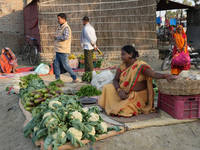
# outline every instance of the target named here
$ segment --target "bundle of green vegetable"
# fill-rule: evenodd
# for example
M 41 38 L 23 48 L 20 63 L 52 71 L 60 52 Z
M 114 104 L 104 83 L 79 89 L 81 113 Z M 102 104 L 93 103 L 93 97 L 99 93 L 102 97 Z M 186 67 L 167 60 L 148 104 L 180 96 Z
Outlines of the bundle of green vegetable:
M 25 89 L 26 88 L 32 84 L 33 84 L 33 86 L 37 86 L 37 85 L 38 83 L 39 85 L 38 85 L 39 87 L 40 85 L 41 84 L 43 84 L 44 86 L 43 80 L 36 74 L 29 74 L 29 75 L 22 77 L 20 77 L 21 82 L 19 83 L 20 87 L 21 88 Z M 37 82 L 34 84 L 35 80 Z
M 64 87 L 64 82 L 60 79 L 58 79 L 58 80 L 50 82 L 49 85 L 50 86 Z
M 38 89 L 31 91 L 29 91 L 27 95 L 26 93 L 26 97 L 23 97 L 25 98 L 21 100 L 21 102 L 26 110 L 28 111 L 32 111 L 36 106 L 43 102 L 47 99 L 51 99 L 61 96 L 59 95 L 63 95 L 63 92 L 57 87 L 49 87 L 47 88 Z
M 77 96 L 82 97 L 86 97 L 97 96 L 101 95 L 102 92 L 98 90 L 97 89 L 97 88 L 90 85 L 86 85 L 88 86 L 82 86 L 80 90 L 77 92 L 76 93 Z
M 90 83 L 92 80 L 92 72 L 85 72 L 82 76 L 82 81 L 85 81 Z
M 33 79 L 32 79 L 28 81 L 22 83 L 21 81 L 20 88 L 21 86 L 19 93 L 20 98 L 23 99 L 28 96 L 29 91 L 34 91 L 32 90 L 46 88 L 46 86 L 41 78 L 35 78 Z M 22 86 L 22 85 L 26 85 L 27 86 Z M 25 87 L 27 88 L 22 88 Z
M 101 66 L 101 62 L 105 59 L 99 59 L 96 64 L 96 68 L 100 68 Z
M 77 147 L 78 143 L 81 146 L 85 145 L 80 140 L 87 139 L 94 143 L 97 139 L 94 137 L 99 137 L 100 134 L 106 133 L 111 130 L 116 130 L 117 132 L 121 130 L 119 127 L 111 128 L 107 128 L 107 126 L 99 115 L 99 109 L 95 107 L 89 108 L 90 109 L 81 108 L 80 102 L 76 101 L 76 97 L 66 95 L 64 95 L 57 98 L 50 100 L 48 100 L 36 107 L 33 111 L 33 117 L 23 129 L 25 137 L 27 137 L 31 134 L 33 135 L 32 138 L 33 142 L 43 139 L 44 141 L 44 149 L 47 150 L 50 144 L 51 144 L 54 150 L 58 149 L 59 146 L 63 145 L 67 142 L 70 141 L 73 145 Z

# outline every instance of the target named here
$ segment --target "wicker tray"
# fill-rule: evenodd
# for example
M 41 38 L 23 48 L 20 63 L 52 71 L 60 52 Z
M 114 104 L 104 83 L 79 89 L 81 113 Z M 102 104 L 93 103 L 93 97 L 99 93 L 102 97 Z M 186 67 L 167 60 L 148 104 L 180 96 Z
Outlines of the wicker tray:
M 174 80 L 173 83 L 168 82 L 166 79 L 160 79 L 158 80 L 157 81 L 158 89 L 159 89 L 161 93 L 169 95 L 199 95 L 200 93 L 200 80 Z

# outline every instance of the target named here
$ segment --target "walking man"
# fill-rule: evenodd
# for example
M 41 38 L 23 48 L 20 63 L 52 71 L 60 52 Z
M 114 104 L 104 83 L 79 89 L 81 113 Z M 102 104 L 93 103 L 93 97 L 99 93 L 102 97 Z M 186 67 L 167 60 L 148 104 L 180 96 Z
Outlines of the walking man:
M 59 26 L 56 32 L 56 36 L 52 37 L 55 39 L 55 48 L 56 56 L 54 64 L 54 68 L 55 76 L 56 79 L 60 79 L 60 74 L 63 73 L 68 72 L 71 76 L 73 80 L 73 82 L 78 82 L 76 74 L 74 72 L 70 66 L 69 67 L 68 60 L 68 54 L 70 54 L 71 50 L 71 29 L 66 21 L 67 16 L 63 13 L 61 13 L 57 15 L 58 19 Z
M 85 72 L 92 72 L 93 70 L 93 62 L 92 57 L 93 51 L 98 49 L 98 47 L 96 45 L 97 38 L 96 35 L 95 30 L 91 24 L 89 23 L 89 19 L 86 15 L 83 19 L 83 23 L 84 27 L 82 31 L 81 40 L 81 45 L 84 51 L 85 59 Z

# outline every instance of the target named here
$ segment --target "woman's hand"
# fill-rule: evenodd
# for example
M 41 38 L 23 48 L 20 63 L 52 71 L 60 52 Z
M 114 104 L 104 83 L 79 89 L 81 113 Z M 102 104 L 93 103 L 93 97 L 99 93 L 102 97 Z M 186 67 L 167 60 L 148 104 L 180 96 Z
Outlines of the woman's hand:
M 120 99 L 123 100 L 127 99 L 128 98 L 125 92 L 121 90 L 119 92 Z
M 172 80 L 177 80 L 177 77 L 173 76 L 174 75 L 170 75 L 165 78 L 171 83 L 174 81 Z

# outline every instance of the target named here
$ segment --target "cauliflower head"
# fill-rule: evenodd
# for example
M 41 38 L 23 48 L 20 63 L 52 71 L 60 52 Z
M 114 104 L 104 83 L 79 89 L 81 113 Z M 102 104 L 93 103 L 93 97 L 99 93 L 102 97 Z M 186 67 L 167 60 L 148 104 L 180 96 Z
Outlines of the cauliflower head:
M 92 116 L 88 119 L 91 121 L 98 121 L 99 119 L 99 115 L 95 113 L 92 112 L 90 115 Z
M 55 118 L 52 118 L 49 120 L 50 121 L 45 124 L 47 128 L 49 124 L 55 120 Z
M 71 128 L 70 127 L 68 131 L 72 134 L 74 135 L 74 137 L 80 141 L 82 139 L 82 135 L 83 135 L 82 131 L 80 131 L 72 127 Z
M 87 133 L 94 136 L 96 132 L 94 127 L 93 127 L 91 132 Z
M 82 108 L 82 110 L 86 113 L 88 110 L 88 108 Z
M 34 128 L 34 132 L 36 132 L 39 128 L 36 126 Z
M 76 111 L 75 111 L 73 112 L 72 113 L 72 117 L 71 118 L 75 120 L 75 119 L 79 119 L 81 123 L 82 121 L 82 114 L 80 112 Z
M 61 136 L 61 139 L 65 139 L 63 138 L 67 135 L 66 134 L 63 130 L 60 136 Z M 54 139 L 57 139 L 58 137 L 58 133 L 57 132 L 52 135 Z
M 44 114 L 42 118 L 43 119 L 51 115 L 51 112 L 48 112 Z
M 61 106 L 62 106 L 61 102 L 57 101 L 50 101 L 48 106 L 51 108 L 56 109 L 53 105 L 53 104 L 57 104 Z
M 101 122 L 101 124 L 100 124 L 103 129 L 103 132 L 107 132 L 107 124 L 105 122 Z

